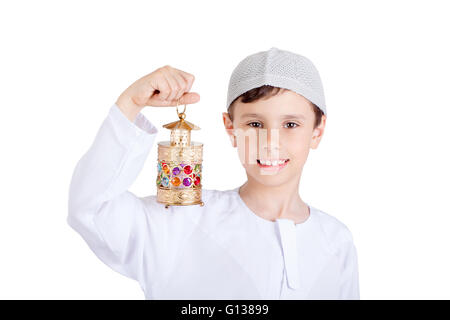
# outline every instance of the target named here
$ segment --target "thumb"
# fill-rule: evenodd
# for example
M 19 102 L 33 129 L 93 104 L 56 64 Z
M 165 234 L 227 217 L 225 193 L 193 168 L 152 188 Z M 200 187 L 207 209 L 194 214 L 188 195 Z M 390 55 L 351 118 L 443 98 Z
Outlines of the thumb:
M 180 105 L 198 103 L 196 102 L 200 101 L 200 96 L 198 93 L 192 92 L 187 92 L 180 97 L 179 102 Z M 176 106 L 176 102 L 175 100 L 175 104 Z

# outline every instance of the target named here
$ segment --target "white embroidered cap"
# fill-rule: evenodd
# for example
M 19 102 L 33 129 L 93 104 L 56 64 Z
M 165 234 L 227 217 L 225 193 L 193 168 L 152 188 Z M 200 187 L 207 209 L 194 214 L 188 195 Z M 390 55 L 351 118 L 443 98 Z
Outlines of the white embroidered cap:
M 312 62 L 307 58 L 301 55 L 288 51 L 272 47 L 271 49 L 253 54 L 246 57 L 237 65 L 233 71 L 229 81 L 226 109 L 228 109 L 233 101 L 242 94 L 252 89 L 264 85 L 268 85 L 288 89 L 301 95 L 313 103 L 323 111 L 325 115 L 327 114 L 323 87 L 321 79 L 318 71 Z

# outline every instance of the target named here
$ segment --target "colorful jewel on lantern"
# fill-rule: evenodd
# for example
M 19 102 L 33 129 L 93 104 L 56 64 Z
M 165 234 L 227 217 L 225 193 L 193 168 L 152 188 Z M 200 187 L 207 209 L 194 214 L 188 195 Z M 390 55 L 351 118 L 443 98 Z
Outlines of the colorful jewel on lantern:
M 191 166 L 187 165 L 184 167 L 184 173 L 189 175 L 190 173 L 191 175 L 192 170 Z
M 196 176 L 194 182 L 194 183 L 196 186 L 200 185 L 200 177 L 198 176 Z
M 172 185 L 177 186 L 179 186 L 181 183 L 181 181 L 179 177 L 173 177 L 171 181 Z
M 189 186 L 190 186 L 192 182 L 191 178 L 185 178 L 183 181 L 184 186 L 188 187 Z
M 164 187 L 168 187 L 169 183 L 169 179 L 167 177 L 163 177 L 161 182 Z
M 172 172 L 174 175 L 178 175 L 180 172 L 180 168 L 179 167 L 175 167 L 172 171 Z

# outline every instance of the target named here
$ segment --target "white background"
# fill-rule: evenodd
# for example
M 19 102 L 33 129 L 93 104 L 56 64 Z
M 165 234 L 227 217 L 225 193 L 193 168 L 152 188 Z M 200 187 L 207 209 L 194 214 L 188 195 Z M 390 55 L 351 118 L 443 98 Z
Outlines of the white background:
M 234 67 L 246 56 L 273 46 L 301 54 L 311 59 L 319 70 L 323 82 L 328 111 L 327 127 L 320 148 L 311 152 L 304 170 L 299 191 L 303 200 L 339 219 L 352 231 L 358 254 L 361 299 L 450 299 L 450 235 L 449 174 L 450 61 L 448 1 L 222 1 L 79 1 L 3 1 L 0 5 L 0 30 L 1 34 L 0 69 L 1 114 L 0 119 L 1 154 L 0 179 L 0 299 L 144 299 L 138 283 L 113 271 L 96 257 L 82 239 L 66 222 L 69 183 L 76 163 L 87 150 L 109 109 L 123 90 L 137 79 L 167 64 L 196 75 L 192 91 L 200 93 L 201 102 L 187 107 L 187 118 L 202 128 L 193 133 L 193 140 L 204 142 L 204 188 L 227 190 L 242 184 L 247 178 L 223 128 L 222 115 L 225 107 L 228 81 Z M 155 145 L 142 172 L 130 190 L 140 196 L 156 193 L 156 150 Z M 170 131 L 161 126 L 176 119 L 175 108 L 147 108 L 142 111 L 159 129 L 157 141 L 168 140 Z

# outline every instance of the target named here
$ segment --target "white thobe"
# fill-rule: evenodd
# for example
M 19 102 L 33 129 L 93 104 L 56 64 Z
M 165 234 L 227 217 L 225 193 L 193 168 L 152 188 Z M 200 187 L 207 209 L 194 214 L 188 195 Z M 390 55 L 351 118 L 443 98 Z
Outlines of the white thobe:
M 293 220 L 281 218 L 271 221 L 261 218 L 248 208 L 238 193 L 239 187 L 229 190 L 202 189 L 202 199 L 205 205 L 171 206 L 166 210 L 165 205 L 156 201 L 156 195 L 139 197 L 128 190 L 142 169 L 159 131 L 141 112 L 132 123 L 113 103 L 92 144 L 76 165 L 70 185 L 69 200 L 68 224 L 77 231 L 100 260 L 117 272 L 138 281 L 147 299 L 359 299 L 359 285 L 357 253 L 350 230 L 338 219 L 308 204 L 310 211 L 309 219 L 296 225 Z

